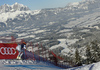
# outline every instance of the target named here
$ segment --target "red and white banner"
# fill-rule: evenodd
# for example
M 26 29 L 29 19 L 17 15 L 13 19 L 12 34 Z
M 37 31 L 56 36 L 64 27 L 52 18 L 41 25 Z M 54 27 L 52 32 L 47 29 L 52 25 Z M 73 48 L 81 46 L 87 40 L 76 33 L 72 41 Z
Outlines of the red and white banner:
M 17 44 L 15 43 L 9 43 L 11 44 L 4 43 L 0 43 L 0 59 L 16 59 L 18 55 L 18 51 L 16 51 Z

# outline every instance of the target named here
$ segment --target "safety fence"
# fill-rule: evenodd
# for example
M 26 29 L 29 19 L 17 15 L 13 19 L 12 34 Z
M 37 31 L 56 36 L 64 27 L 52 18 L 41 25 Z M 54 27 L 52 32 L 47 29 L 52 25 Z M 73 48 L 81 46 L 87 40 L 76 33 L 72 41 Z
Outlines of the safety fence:
M 44 62 L 48 64 L 53 64 L 59 67 L 66 69 L 67 68 L 71 68 L 71 66 L 63 63 L 64 62 L 60 63 L 58 60 L 64 61 L 63 60 L 63 58 L 57 55 L 52 51 L 48 49 L 45 48 L 42 44 L 43 43 L 39 43 L 35 44 L 37 43 L 33 44 L 32 42 L 29 42 L 27 46 L 28 49 L 29 47 L 30 51 L 24 50 L 24 55 L 21 57 L 24 59 L 31 59 L 35 60 L 39 62 Z
M 28 60 L 29 59 L 34 60 L 38 62 L 42 62 L 48 64 L 49 65 L 50 64 L 54 64 L 56 66 L 60 67 L 64 69 L 71 68 L 71 66 L 62 64 L 61 63 L 57 63 L 55 59 L 55 61 L 49 60 L 38 55 L 33 53 L 26 50 L 23 51 L 25 51 L 23 57 L 22 55 L 22 59 Z

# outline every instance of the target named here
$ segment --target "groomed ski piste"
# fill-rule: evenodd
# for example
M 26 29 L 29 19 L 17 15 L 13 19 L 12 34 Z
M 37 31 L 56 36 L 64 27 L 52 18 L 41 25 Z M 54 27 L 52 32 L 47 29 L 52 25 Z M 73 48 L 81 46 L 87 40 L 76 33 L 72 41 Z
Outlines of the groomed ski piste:
M 30 70 L 34 69 L 38 70 L 42 69 L 40 70 L 48 70 L 46 69 L 50 70 L 53 69 L 54 70 L 59 69 L 63 69 L 52 64 L 49 64 L 44 62 L 40 62 L 32 60 L 0 60 L 0 70 Z
M 84 65 L 84 66 L 77 67 L 66 69 L 61 68 L 56 66 L 55 65 L 44 62 L 40 62 L 32 60 L 0 60 L 0 70 L 100 70 L 100 62 L 88 65 Z

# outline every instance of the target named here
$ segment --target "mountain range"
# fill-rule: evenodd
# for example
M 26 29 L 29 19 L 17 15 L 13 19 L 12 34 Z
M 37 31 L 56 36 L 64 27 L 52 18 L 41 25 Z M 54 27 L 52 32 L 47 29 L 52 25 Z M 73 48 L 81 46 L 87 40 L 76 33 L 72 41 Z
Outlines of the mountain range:
M 72 21 L 84 16 L 88 14 L 91 14 L 95 12 L 99 11 L 100 3 L 99 5 L 100 1 L 98 0 L 86 0 L 86 1 L 71 3 L 64 7 L 60 8 L 51 8 L 34 11 L 31 11 L 28 7 L 21 4 L 16 3 L 12 5 L 5 4 L 1 6 L 0 7 L 0 20 L 1 20 L 0 24 L 4 25 L 2 26 L 7 28 L 4 28 L 5 31 L 5 29 L 9 29 L 9 27 L 13 27 L 20 26 L 19 24 L 21 23 L 22 27 L 24 23 L 24 26 L 28 26 L 32 25 L 36 26 L 39 25 L 37 26 L 50 25 L 51 27 L 51 24 L 49 23 L 53 22 L 52 26 L 55 23 L 59 23 L 59 22 L 61 23 L 66 22 L 64 23 L 71 21 L 72 19 Z

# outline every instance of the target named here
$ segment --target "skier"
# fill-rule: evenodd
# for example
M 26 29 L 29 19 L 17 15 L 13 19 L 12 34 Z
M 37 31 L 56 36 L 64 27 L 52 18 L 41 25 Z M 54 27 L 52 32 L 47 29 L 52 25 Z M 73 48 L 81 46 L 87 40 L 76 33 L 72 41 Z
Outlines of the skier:
M 18 53 L 17 59 L 21 59 L 23 54 L 25 54 L 26 44 L 24 41 L 21 45 L 19 44 L 16 48 L 17 51 L 18 49 L 19 55 Z M 24 57 L 25 59 L 25 56 Z
M 26 59 L 25 53 L 26 47 L 26 43 L 24 41 L 21 45 L 21 49 L 23 56 L 21 55 L 22 60 L 23 59 Z

